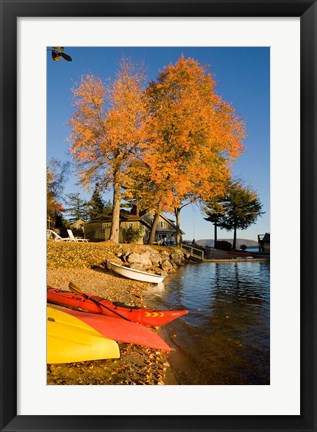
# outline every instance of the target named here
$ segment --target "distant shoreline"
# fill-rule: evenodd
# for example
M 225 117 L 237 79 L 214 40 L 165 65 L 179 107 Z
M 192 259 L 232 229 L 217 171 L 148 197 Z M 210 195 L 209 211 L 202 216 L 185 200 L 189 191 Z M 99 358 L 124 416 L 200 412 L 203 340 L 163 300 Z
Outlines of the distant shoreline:
M 258 241 L 249 239 L 237 238 L 236 243 L 238 249 L 242 246 L 240 245 L 244 245 L 247 247 L 259 247 Z M 195 241 L 195 243 L 200 246 L 207 247 L 205 246 L 214 247 L 214 239 L 202 239 Z M 219 238 L 218 241 L 224 241 L 228 242 L 232 244 L 234 239 L 230 238 Z

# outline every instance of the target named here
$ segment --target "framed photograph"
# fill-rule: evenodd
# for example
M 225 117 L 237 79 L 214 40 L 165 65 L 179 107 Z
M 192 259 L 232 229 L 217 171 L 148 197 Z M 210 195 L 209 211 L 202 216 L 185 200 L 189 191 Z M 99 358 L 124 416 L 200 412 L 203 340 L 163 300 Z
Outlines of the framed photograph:
M 282 2 L 254 1 L 159 2 L 89 1 L 40 2 L 0 0 L 1 4 L 1 184 L 0 264 L 1 290 L 1 431 L 53 431 L 81 430 L 85 431 L 174 430 L 316 431 L 316 272 L 315 267 L 316 245 L 315 219 L 316 193 L 315 156 L 317 116 L 316 104 L 317 48 L 316 28 L 317 8 L 316 1 L 287 0 Z M 62 89 L 77 86 L 78 73 L 90 74 L 89 63 L 85 71 L 79 64 L 82 56 L 105 56 L 104 64 L 114 62 L 113 53 L 133 54 L 150 61 L 155 74 L 169 63 L 167 54 L 173 50 L 191 59 L 215 50 L 229 54 L 219 58 L 218 69 L 230 69 L 230 55 L 236 63 L 246 62 L 234 82 L 236 93 L 244 92 L 249 112 L 259 109 L 264 92 L 267 97 L 268 129 L 257 129 L 258 141 L 266 133 L 270 144 L 270 172 L 260 172 L 270 184 L 271 276 L 268 282 L 269 364 L 261 359 L 262 351 L 248 353 L 254 363 L 265 363 L 263 375 L 254 377 L 252 367 L 246 380 L 242 375 L 236 380 L 204 380 L 195 386 L 185 381 L 167 385 L 91 385 L 87 382 L 48 382 L 46 364 L 47 206 L 47 162 L 50 157 L 50 144 L 61 140 L 51 123 L 52 111 L 63 113 Z M 247 73 L 255 63 L 257 67 L 249 74 L 267 74 L 266 83 L 253 89 Z M 70 75 L 64 68 L 71 59 L 77 75 Z M 111 224 L 106 221 L 100 228 L 104 236 Z M 233 344 L 228 334 L 226 349 L 231 352 Z M 212 351 L 206 350 L 205 356 L 213 361 Z M 52 71 L 54 66 L 61 66 L 55 76 Z M 165 64 L 156 62 L 159 56 Z M 65 99 L 72 104 L 70 94 Z M 237 51 L 244 54 L 234 57 Z

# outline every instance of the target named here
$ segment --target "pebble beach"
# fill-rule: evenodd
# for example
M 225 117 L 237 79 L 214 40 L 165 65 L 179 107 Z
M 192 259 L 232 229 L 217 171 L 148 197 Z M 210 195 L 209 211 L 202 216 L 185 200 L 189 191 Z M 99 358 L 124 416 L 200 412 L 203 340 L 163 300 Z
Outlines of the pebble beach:
M 99 264 L 104 259 L 113 259 L 120 249 L 115 246 L 103 245 L 75 244 L 56 242 L 49 242 L 48 251 L 47 285 L 67 291 L 69 282 L 73 282 L 85 292 L 105 298 L 111 301 L 121 302 L 131 306 L 146 307 L 145 300 L 145 294 L 150 284 L 126 279 L 115 275 Z M 169 353 L 162 350 L 158 350 L 134 344 L 119 343 L 120 353 L 120 358 L 76 363 L 58 364 L 47 365 L 47 384 L 52 385 L 153 385 L 176 384 L 170 369 L 168 359 Z M 164 330 L 157 328 L 150 328 L 164 339 Z M 87 264 L 87 252 L 92 261 Z M 72 261 L 71 253 L 76 253 Z M 78 254 L 82 254 L 82 260 L 79 259 Z M 68 257 L 67 261 L 64 260 L 64 255 Z
M 114 274 L 105 267 L 105 261 L 109 259 L 122 264 L 154 273 L 162 273 L 166 274 L 174 272 L 181 266 L 189 262 L 188 257 L 180 248 L 131 244 L 114 244 L 109 242 L 91 243 L 65 242 L 49 240 L 47 251 L 47 285 L 63 290 L 68 291 L 70 280 L 74 283 L 84 292 L 104 298 L 113 302 L 120 302 L 130 306 L 147 307 L 146 300 L 146 292 L 155 285 L 127 279 Z M 120 358 L 76 363 L 60 364 L 52 364 L 47 366 L 47 384 L 54 385 L 154 385 L 178 384 L 169 363 L 169 356 L 173 355 L 176 349 L 163 326 L 159 328 L 150 328 L 159 334 L 172 349 L 171 353 L 134 344 L 119 343 L 120 353 Z M 225 251 L 213 250 L 209 255 L 209 261 L 224 262 L 235 260 L 243 261 L 249 259 L 237 254 L 229 254 Z

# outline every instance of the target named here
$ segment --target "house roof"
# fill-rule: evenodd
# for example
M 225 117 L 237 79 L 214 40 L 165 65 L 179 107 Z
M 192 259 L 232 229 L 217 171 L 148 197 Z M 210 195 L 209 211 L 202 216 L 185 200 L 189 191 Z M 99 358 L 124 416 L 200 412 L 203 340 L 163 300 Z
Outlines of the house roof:
M 160 216 L 163 219 L 176 231 L 177 231 L 177 226 L 176 226 L 174 221 L 168 218 L 161 213 Z M 143 216 L 147 214 L 155 213 L 156 212 L 145 210 L 144 210 L 140 212 L 140 215 Z M 181 230 L 180 229 L 180 233 L 183 235 L 186 233 Z
M 84 220 L 80 218 L 80 219 L 75 220 L 71 225 L 78 224 L 78 223 L 83 224 L 86 222 Z
M 143 216 L 148 212 L 141 212 L 141 216 L 137 216 L 125 210 L 120 210 L 120 222 L 124 221 L 139 222 L 146 226 L 149 229 L 151 229 L 151 225 L 144 220 L 142 216 Z M 98 222 L 111 222 L 112 220 L 112 213 L 106 215 L 104 215 L 98 218 L 93 219 L 87 222 L 86 224 Z M 160 214 L 160 217 L 166 221 L 171 227 L 177 231 L 177 227 L 173 221 L 162 214 Z M 181 229 L 180 232 L 183 236 L 185 234 Z
M 160 217 L 163 219 L 168 223 L 176 230 L 177 230 L 177 226 L 175 225 L 174 221 L 173 221 L 170 219 L 166 217 L 162 214 L 160 214 Z M 181 229 L 180 232 L 183 236 L 185 233 L 185 231 L 184 233 Z
M 120 222 L 129 222 L 127 221 L 134 222 L 139 222 L 146 226 L 146 227 L 150 229 L 151 227 L 149 224 L 140 217 L 132 214 L 131 213 L 121 209 L 120 214 Z M 93 219 L 87 222 L 86 224 L 98 222 L 103 223 L 112 221 L 112 214 L 108 214 L 102 216 L 98 218 Z

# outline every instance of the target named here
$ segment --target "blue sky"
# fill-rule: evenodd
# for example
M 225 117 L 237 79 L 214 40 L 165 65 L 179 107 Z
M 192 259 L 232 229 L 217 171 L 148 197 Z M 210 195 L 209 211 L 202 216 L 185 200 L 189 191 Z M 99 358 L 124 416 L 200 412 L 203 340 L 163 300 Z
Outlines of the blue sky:
M 137 64 L 142 63 L 145 68 L 147 79 L 155 79 L 159 71 L 169 64 L 176 62 L 181 55 L 195 59 L 202 65 L 207 65 L 214 76 L 217 86 L 216 91 L 226 102 L 230 102 L 246 124 L 247 137 L 244 143 L 246 150 L 237 160 L 232 167 L 234 177 L 238 177 L 257 191 L 263 206 L 264 214 L 256 223 L 246 230 L 238 232 L 238 237 L 256 240 L 258 235 L 270 231 L 270 53 L 269 48 L 256 48 L 188 47 L 113 48 L 85 47 L 81 48 L 65 47 L 65 52 L 72 57 L 72 62 L 54 62 L 51 58 L 49 50 L 47 57 L 47 163 L 53 158 L 62 161 L 72 161 L 69 152 L 69 143 L 66 139 L 70 132 L 67 122 L 73 112 L 71 87 L 80 82 L 80 76 L 90 72 L 104 79 L 113 78 L 117 70 L 122 56 L 130 57 Z M 188 206 L 183 209 L 181 215 L 181 224 L 187 240 L 213 238 L 213 225 L 205 220 L 199 206 Z M 75 172 L 69 177 L 64 193 L 79 192 L 83 198 L 88 198 L 92 195 L 76 184 L 77 180 Z M 231 238 L 233 233 L 219 230 L 217 238 Z M 104 199 L 110 198 L 112 194 L 106 193 Z

